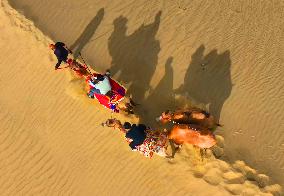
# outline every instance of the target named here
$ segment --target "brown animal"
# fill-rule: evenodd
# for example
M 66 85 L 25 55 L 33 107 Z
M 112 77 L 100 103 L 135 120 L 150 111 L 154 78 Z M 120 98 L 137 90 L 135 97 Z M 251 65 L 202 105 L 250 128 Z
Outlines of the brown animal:
M 217 126 L 221 126 L 220 124 L 215 121 L 213 116 L 207 112 L 203 110 L 198 108 L 193 107 L 191 108 L 178 110 L 173 112 L 167 111 L 162 113 L 162 115 L 157 119 L 160 121 L 164 123 L 172 121 L 173 123 L 182 124 L 193 124 L 200 125 L 200 126 L 211 130 L 215 128 Z
M 176 144 L 180 145 L 184 143 L 192 144 L 193 145 L 198 147 L 202 149 L 206 149 L 211 147 L 215 145 L 216 144 L 216 140 L 213 134 L 210 130 L 207 130 L 197 125 L 189 124 L 190 125 L 182 124 L 176 124 L 178 125 L 174 125 L 169 135 L 169 139 L 172 139 Z
M 75 60 L 71 59 L 68 59 L 67 62 L 69 66 L 69 68 L 75 72 L 79 77 L 86 77 L 90 74 L 87 69 L 87 66 L 82 64 L 81 64 Z
M 118 128 L 121 132 L 126 133 L 126 131 L 120 121 L 114 118 L 113 119 L 109 119 L 104 123 L 102 123 L 102 126 L 112 127 L 114 128 Z

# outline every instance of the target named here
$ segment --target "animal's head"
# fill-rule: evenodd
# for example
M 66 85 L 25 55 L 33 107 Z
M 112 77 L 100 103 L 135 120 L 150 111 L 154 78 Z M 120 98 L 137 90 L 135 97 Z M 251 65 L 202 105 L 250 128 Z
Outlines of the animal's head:
M 157 118 L 156 119 L 156 120 L 161 122 L 164 123 L 170 122 L 172 119 L 172 115 L 170 111 L 168 110 L 164 112 Z
M 122 126 L 121 122 L 118 120 L 114 118 L 115 119 L 109 119 L 104 123 L 102 123 L 102 126 L 113 127 L 115 128 L 118 127 Z

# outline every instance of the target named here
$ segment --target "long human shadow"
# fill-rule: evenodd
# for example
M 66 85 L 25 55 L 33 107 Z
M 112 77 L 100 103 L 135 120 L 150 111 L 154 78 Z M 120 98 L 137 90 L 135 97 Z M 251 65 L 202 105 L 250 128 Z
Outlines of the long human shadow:
M 146 25 L 142 25 L 130 35 L 126 35 L 128 19 L 122 16 L 115 19 L 113 23 L 114 25 L 114 30 L 109 39 L 108 44 L 109 52 L 112 57 L 112 62 L 111 71 L 112 75 L 117 74 L 118 81 L 122 81 L 128 84 L 128 91 L 136 102 L 141 103 L 145 98 L 145 94 L 150 88 L 150 82 L 153 75 L 156 69 L 157 62 L 158 58 L 158 54 L 160 50 L 160 43 L 155 37 L 156 34 L 159 28 L 160 23 L 161 11 L 159 11 L 156 15 L 153 23 Z
M 175 92 L 188 95 L 196 101 L 203 104 L 209 105 L 209 112 L 213 114 L 216 119 L 219 120 L 221 110 L 225 101 L 230 95 L 232 89 L 231 74 L 230 70 L 231 66 L 230 52 L 228 50 L 220 54 L 217 53 L 217 50 L 212 50 L 209 54 L 205 55 L 204 54 L 205 49 L 204 45 L 201 45 L 192 56 L 190 65 L 188 67 L 184 80 L 184 84 L 179 87 Z
M 173 109 L 174 102 L 173 85 L 173 66 L 172 68 L 173 57 L 169 57 L 166 62 L 165 65 L 165 73 L 163 77 L 159 82 L 155 89 L 151 90 L 148 97 L 142 101 L 141 106 L 142 107 L 137 107 L 136 111 L 140 118 L 140 122 L 145 123 L 153 127 L 156 123 L 156 117 L 158 117 L 164 110 L 169 109 Z
M 93 35 L 103 19 L 104 15 L 104 8 L 101 8 L 97 13 L 96 15 L 89 23 L 86 27 L 82 34 L 80 36 L 70 47 L 71 50 L 73 50 L 73 54 L 75 59 L 78 58 L 79 54 L 85 46 L 89 41 Z

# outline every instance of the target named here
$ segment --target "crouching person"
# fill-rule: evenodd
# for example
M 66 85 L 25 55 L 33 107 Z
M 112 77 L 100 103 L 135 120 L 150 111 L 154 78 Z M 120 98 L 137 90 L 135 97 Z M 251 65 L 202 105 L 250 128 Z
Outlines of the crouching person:
M 164 132 L 155 132 L 151 130 L 143 124 L 137 124 L 139 125 L 128 123 L 130 122 L 126 122 L 122 125 L 120 121 L 112 119 L 109 119 L 106 123 L 102 124 L 111 127 L 120 128 L 121 132 L 125 133 L 125 138 L 129 145 L 132 151 L 137 151 L 144 155 L 145 157 L 152 158 L 154 154 L 154 153 L 160 156 L 166 157 L 168 156 L 166 152 L 168 139 L 167 141 L 167 134 Z

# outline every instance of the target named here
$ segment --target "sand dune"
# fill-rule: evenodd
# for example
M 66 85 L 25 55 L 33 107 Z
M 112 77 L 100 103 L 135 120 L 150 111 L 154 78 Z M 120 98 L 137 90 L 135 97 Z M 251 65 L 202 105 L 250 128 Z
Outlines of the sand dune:
M 0 97 L 1 139 L 0 146 L 0 193 L 4 195 L 212 195 L 275 195 L 280 194 L 283 183 L 284 164 L 283 153 L 283 93 L 283 56 L 283 1 L 259 2 L 236 2 L 202 3 L 198 1 L 158 2 L 114 1 L 43 1 L 35 3 L 31 0 L 23 1 L 13 0 L 9 1 L 19 12 L 32 20 L 28 20 L 11 8 L 6 0 L 2 0 L 0 14 L 0 46 L 1 50 Z M 101 127 L 100 123 L 110 116 L 109 112 L 98 105 L 82 97 L 84 92 L 78 90 L 81 86 L 79 81 L 74 81 L 67 71 L 54 71 L 55 57 L 47 47 L 52 40 L 63 40 L 73 48 L 75 57 L 81 49 L 86 60 L 99 72 L 111 67 L 116 79 L 125 83 L 134 98 L 144 106 L 137 109 L 140 120 L 155 127 L 154 118 L 163 110 L 183 106 L 189 102 L 206 108 L 216 116 L 224 126 L 218 133 L 218 146 L 213 149 L 213 153 L 226 161 L 216 159 L 209 150 L 206 158 L 202 161 L 194 148 L 188 145 L 183 147 L 173 160 L 166 160 L 159 157 L 149 160 L 136 153 L 131 153 L 120 132 Z

